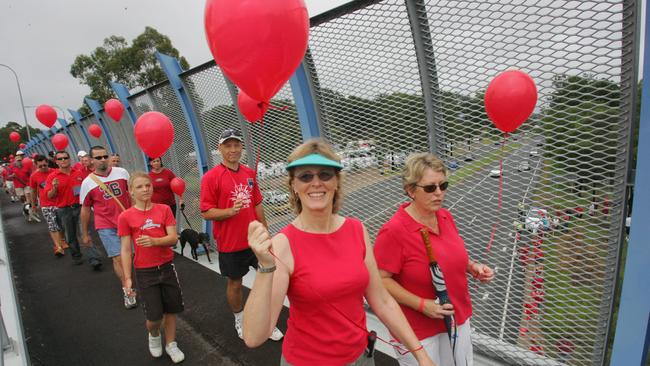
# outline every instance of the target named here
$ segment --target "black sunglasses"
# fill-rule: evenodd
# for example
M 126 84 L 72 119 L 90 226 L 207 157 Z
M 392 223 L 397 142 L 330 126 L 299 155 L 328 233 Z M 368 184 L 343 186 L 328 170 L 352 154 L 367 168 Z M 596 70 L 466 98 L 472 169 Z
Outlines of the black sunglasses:
M 415 186 L 422 188 L 426 193 L 431 193 L 435 192 L 437 188 L 441 188 L 439 189 L 444 192 L 448 188 L 449 184 L 449 182 L 445 182 L 438 184 L 438 185 L 434 183 L 435 184 L 426 185 L 424 186 L 415 184 Z
M 317 177 L 318 175 L 319 180 L 323 182 L 329 181 L 330 180 L 335 176 L 335 172 L 330 170 L 323 170 L 315 174 L 306 172 L 296 176 L 297 179 L 304 183 L 310 183 L 316 175 Z
M 67 157 L 60 157 L 56 158 L 56 160 L 61 161 L 65 160 L 69 160 L 71 158 Z
M 109 159 L 109 155 L 104 155 L 102 156 L 94 156 L 93 158 L 96 160 L 107 160 Z

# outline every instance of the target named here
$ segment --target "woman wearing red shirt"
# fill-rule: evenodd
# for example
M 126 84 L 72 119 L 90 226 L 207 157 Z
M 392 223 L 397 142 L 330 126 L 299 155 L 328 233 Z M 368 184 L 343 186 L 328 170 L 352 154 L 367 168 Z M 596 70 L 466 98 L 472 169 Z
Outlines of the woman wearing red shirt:
M 134 205 L 120 214 L 118 218 L 118 234 L 121 240 L 121 254 L 124 277 L 123 285 L 125 292 L 131 294 L 133 286 L 131 264 L 132 244 L 135 249 L 133 263 L 138 290 L 144 305 L 147 329 L 149 333 L 149 349 L 152 357 L 161 357 L 163 352 L 161 330 L 162 325 L 165 335 L 165 351 L 175 364 L 184 361 L 184 355 L 175 342 L 176 328 L 176 314 L 184 311 L 184 306 L 181 289 L 173 262 L 174 253 L 170 247 L 177 242 L 176 222 L 168 206 L 151 202 L 153 190 L 151 179 L 145 172 L 135 172 L 130 175 L 129 190 L 134 200 Z
M 154 191 L 152 198 L 152 202 L 155 203 L 165 204 L 169 206 L 175 218 L 176 216 L 176 202 L 174 194 L 170 186 L 170 181 L 176 177 L 171 170 L 164 168 L 161 158 L 150 159 L 150 165 L 151 169 L 148 175 L 151 177 Z M 184 204 L 182 197 L 178 200 L 182 209 Z
M 342 199 L 342 180 L 340 159 L 328 144 L 318 140 L 311 140 L 297 147 L 289 157 L 288 163 L 290 201 L 298 215 L 289 225 L 271 239 L 267 229 L 259 221 L 253 221 L 249 226 L 248 242 L 258 259 L 259 268 L 244 310 L 243 323 L 243 337 L 249 347 L 259 346 L 268 338 L 275 327 L 286 295 L 290 302 L 288 328 L 283 343 L 281 365 L 310 365 L 329 366 L 352 365 L 374 365 L 374 359 L 366 356 L 364 351 L 369 343 L 363 299 L 365 297 L 376 314 L 413 354 L 421 365 L 433 364 L 422 348 L 395 301 L 383 287 L 372 252 L 368 235 L 362 223 L 356 219 L 337 215 Z
M 396 213 L 379 231 L 374 248 L 375 255 L 380 274 L 387 289 L 400 305 L 411 326 L 430 357 L 441 365 L 473 365 L 473 360 L 469 321 L 472 311 L 467 282 L 467 272 L 485 283 L 494 277 L 493 271 L 488 266 L 471 261 L 450 212 L 442 208 L 445 192 L 448 186 L 446 168 L 441 160 L 428 152 L 411 155 L 406 161 L 402 180 L 403 188 L 412 201 L 401 206 Z M 437 301 L 438 295 L 433 285 L 428 252 L 425 243 L 425 235 L 442 274 L 450 304 L 439 305 Z M 453 350 L 443 317 L 452 315 L 455 319 L 458 332 L 452 331 L 453 335 L 457 336 Z M 415 365 L 415 360 L 411 356 L 397 354 L 400 365 Z

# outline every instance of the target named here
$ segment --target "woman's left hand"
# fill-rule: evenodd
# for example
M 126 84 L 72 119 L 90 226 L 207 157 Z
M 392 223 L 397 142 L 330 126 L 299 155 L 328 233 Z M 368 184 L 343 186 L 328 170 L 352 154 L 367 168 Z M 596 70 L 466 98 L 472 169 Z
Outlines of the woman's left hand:
M 472 267 L 474 277 L 478 279 L 480 282 L 485 283 L 490 282 L 494 277 L 494 271 L 488 266 L 484 264 L 476 263 L 474 263 Z

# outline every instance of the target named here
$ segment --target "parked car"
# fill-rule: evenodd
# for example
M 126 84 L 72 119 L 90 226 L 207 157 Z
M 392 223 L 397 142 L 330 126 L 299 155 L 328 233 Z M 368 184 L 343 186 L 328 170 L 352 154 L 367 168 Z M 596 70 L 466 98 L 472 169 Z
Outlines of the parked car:
M 539 156 L 539 153 L 537 149 L 532 149 L 529 153 L 529 154 L 531 157 L 535 157 Z
M 454 161 L 450 161 L 448 164 L 448 169 L 453 170 L 455 170 L 459 168 L 459 166 L 458 162 Z
M 288 201 L 288 193 L 283 192 L 278 190 L 267 190 L 267 191 L 262 192 L 263 196 L 264 203 L 271 204 L 278 204 L 287 203 Z
M 517 169 L 521 172 L 530 170 L 530 166 L 528 162 L 529 161 L 524 161 L 519 164 Z
M 530 208 L 526 216 L 525 221 L 525 228 L 535 233 L 540 229 L 545 230 L 549 230 L 551 226 L 550 218 L 546 209 L 538 208 Z
M 500 177 L 501 173 L 501 170 L 498 168 L 494 168 L 496 169 L 491 169 L 488 174 L 489 177 Z

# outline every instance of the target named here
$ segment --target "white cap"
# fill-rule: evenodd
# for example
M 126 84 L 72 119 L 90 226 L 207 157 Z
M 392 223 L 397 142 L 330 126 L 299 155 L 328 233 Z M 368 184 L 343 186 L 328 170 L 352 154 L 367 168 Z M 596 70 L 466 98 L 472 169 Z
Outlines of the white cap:
M 17 150 L 19 151 L 16 151 L 15 155 L 24 155 L 24 152 L 21 150 Z
M 77 156 L 79 157 L 83 157 L 89 154 L 85 151 L 83 150 L 79 150 L 81 151 L 78 151 Z

